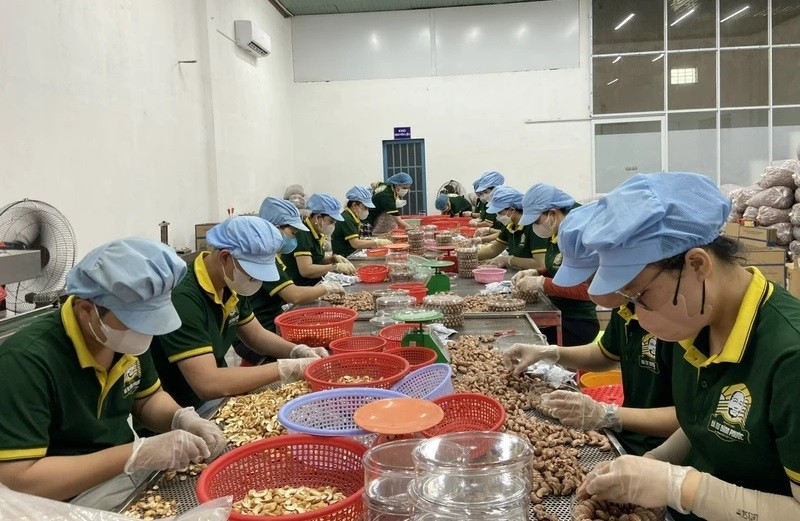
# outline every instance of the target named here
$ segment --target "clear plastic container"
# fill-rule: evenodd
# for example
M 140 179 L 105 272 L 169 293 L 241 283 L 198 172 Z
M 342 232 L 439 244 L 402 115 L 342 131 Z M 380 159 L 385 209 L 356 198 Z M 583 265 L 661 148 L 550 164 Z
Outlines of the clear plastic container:
M 393 252 L 386 254 L 386 262 L 389 269 L 388 277 L 391 282 L 407 282 L 412 280 L 414 275 L 413 269 L 409 263 L 409 252 Z
M 416 298 L 409 295 L 407 291 L 403 290 L 397 290 L 397 294 L 378 297 L 375 301 L 375 316 L 369 320 L 376 332 L 386 326 L 401 323 L 391 318 L 394 313 L 414 309 L 416 305 Z
M 366 499 L 373 504 L 397 510 L 410 512 L 410 499 L 408 495 L 408 487 L 414 480 L 416 476 L 414 462 L 412 455 L 413 451 L 423 439 L 409 439 L 384 443 L 371 448 L 363 457 L 365 475 L 364 492 Z
M 442 322 L 444 326 L 450 328 L 463 326 L 464 322 L 464 301 L 462 297 L 450 294 L 436 294 L 426 296 L 423 300 L 423 306 L 427 309 L 441 311 L 444 315 Z
M 468 520 L 503 521 L 527 521 L 530 504 L 530 498 L 529 494 L 496 501 L 490 504 L 486 503 L 480 504 L 476 502 L 451 505 L 432 502 L 421 496 L 414 483 L 409 489 L 409 495 L 412 505 L 413 519 L 460 521 Z M 472 491 L 477 497 L 483 493 L 480 491 Z
M 413 514 L 409 503 L 401 508 L 397 508 L 374 502 L 364 492 L 363 499 L 363 521 L 407 521 L 411 519 Z

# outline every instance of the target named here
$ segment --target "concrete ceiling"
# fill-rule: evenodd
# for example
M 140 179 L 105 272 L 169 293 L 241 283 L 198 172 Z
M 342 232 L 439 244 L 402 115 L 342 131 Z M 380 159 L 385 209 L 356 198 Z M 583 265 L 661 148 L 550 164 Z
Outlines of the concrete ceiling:
M 274 4 L 281 4 L 289 16 L 353 13 L 387 11 L 468 6 L 497 4 L 518 3 L 536 0 L 269 0 Z

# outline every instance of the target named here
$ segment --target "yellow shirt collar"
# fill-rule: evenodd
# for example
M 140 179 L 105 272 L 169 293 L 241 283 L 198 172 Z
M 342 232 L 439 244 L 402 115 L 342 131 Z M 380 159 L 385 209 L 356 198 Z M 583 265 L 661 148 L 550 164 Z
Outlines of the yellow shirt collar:
M 312 237 L 322 245 L 324 246 L 325 236 L 317 233 L 315 229 L 310 220 L 310 217 L 307 217 L 304 222 L 312 235 Z
M 685 350 L 684 358 L 695 367 L 706 367 L 713 363 L 737 363 L 741 362 L 751 335 L 756 318 L 760 309 L 771 297 L 774 287 L 757 268 L 747 267 L 753 276 L 740 306 L 736 320 L 729 336 L 720 354 L 708 357 L 693 345 L 696 337 L 678 342 Z
M 361 223 L 361 221 L 351 209 L 351 208 L 347 207 L 346 210 L 353 218 L 355 220 L 356 224 L 360 225 Z
M 81 368 L 85 369 L 91 367 L 101 371 L 105 372 L 104 368 L 98 364 L 89 350 L 84 338 L 76 317 L 73 306 L 76 296 L 69 296 L 65 303 L 61 308 L 61 319 L 67 335 L 73 345 L 77 355 Z M 132 362 L 136 359 L 131 355 L 125 354 L 120 361 L 128 359 Z
M 524 228 L 525 227 L 517 224 L 515 224 L 512 222 L 514 221 L 510 222 L 506 226 L 507 230 L 512 233 L 516 233 Z
M 617 313 L 620 317 L 624 319 L 627 326 L 633 320 L 638 320 L 635 313 L 632 312 L 627 305 L 623 305 L 618 308 Z
M 212 282 L 209 274 L 205 265 L 204 259 L 211 253 L 209 252 L 203 252 L 194 259 L 194 269 L 199 284 L 203 290 L 211 296 L 212 296 L 215 303 L 228 309 L 239 302 L 238 296 L 234 291 L 229 289 L 231 296 L 227 302 L 223 303 Z

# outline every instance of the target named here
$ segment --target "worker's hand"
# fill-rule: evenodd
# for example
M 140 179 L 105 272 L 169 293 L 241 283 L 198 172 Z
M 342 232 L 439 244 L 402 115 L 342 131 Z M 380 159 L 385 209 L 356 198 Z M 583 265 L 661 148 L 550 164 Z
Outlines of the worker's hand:
M 510 257 L 507 252 L 504 252 L 499 255 L 489 260 L 487 263 L 490 266 L 499 268 L 503 268 L 507 266 Z
M 479 218 L 475 218 L 469 221 L 469 226 L 472 227 L 477 227 L 481 225 L 483 221 Z
M 211 459 L 215 458 L 221 454 L 225 448 L 227 443 L 225 438 L 221 430 L 214 422 L 204 419 L 198 415 L 193 407 L 187 407 L 178 410 L 173 417 L 171 427 L 174 430 L 178 429 L 186 431 L 203 439 L 208 447 Z
M 490 227 L 481 227 L 475 230 L 474 237 L 478 238 L 485 237 L 489 235 L 491 235 L 496 231 Z
M 619 414 L 619 407 L 615 404 L 599 403 L 583 393 L 568 391 L 554 391 L 547 394 L 542 395 L 542 406 L 549 410 L 552 415 L 560 420 L 564 425 L 575 428 L 585 430 L 608 428 L 618 432 L 622 430 L 622 424 Z
M 506 369 L 510 371 L 515 375 L 520 375 L 526 371 L 528 367 L 540 361 L 555 363 L 559 360 L 559 347 L 555 345 L 537 345 L 516 343 L 512 345 L 509 349 L 502 351 L 503 362 Z
M 343 256 L 335 254 L 333 256 L 332 254 L 332 259 L 333 263 L 346 263 L 350 264 L 350 261 Z
M 599 462 L 586 477 L 577 492 L 579 499 L 595 495 L 604 500 L 619 503 L 630 503 L 649 508 L 661 508 L 667 505 L 687 514 L 681 503 L 681 490 L 685 477 L 692 468 L 678 466 L 656 460 L 636 456 L 624 455 L 612 461 Z
M 303 358 L 299 359 L 279 359 L 277 362 L 278 371 L 281 383 L 289 383 L 300 380 L 304 378 L 304 372 L 307 366 L 315 362 L 318 358 Z
M 328 351 L 323 347 L 310 347 L 304 344 L 298 344 L 290 351 L 290 358 L 294 359 L 315 358 L 315 359 L 329 356 Z
M 342 274 L 351 276 L 356 274 L 356 270 L 354 266 L 350 263 L 344 263 L 338 262 L 334 264 L 332 268 L 334 272 Z
M 388 239 L 376 238 L 374 241 L 377 247 L 383 247 L 392 244 L 392 241 Z
M 526 277 L 520 280 L 515 286 L 518 291 L 523 292 L 544 292 L 544 284 L 546 277 L 540 275 L 538 276 Z
M 344 288 L 339 282 L 333 281 L 324 281 L 319 284 L 326 290 L 326 295 L 338 294 L 342 295 L 346 293 Z
M 150 471 L 179 469 L 187 466 L 192 462 L 198 463 L 211 455 L 209 448 L 203 438 L 183 430 L 174 430 L 169 432 L 150 437 L 138 438 L 134 441 L 132 453 L 124 467 L 124 473 L 129 474 L 142 470 L 150 470 Z
M 522 270 L 518 272 L 513 276 L 511 280 L 512 282 L 512 286 L 516 286 L 522 279 L 529 277 L 534 277 L 539 275 L 538 270 L 534 269 L 525 269 L 527 270 Z

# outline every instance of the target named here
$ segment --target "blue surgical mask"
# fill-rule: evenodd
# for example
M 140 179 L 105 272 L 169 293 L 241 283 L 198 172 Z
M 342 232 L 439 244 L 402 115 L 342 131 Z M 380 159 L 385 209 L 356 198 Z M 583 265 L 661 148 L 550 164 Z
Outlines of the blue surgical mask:
M 287 235 L 283 235 L 282 246 L 280 252 L 282 254 L 289 254 L 295 250 L 298 244 L 296 237 L 291 237 Z

